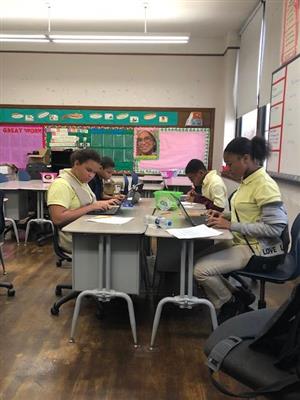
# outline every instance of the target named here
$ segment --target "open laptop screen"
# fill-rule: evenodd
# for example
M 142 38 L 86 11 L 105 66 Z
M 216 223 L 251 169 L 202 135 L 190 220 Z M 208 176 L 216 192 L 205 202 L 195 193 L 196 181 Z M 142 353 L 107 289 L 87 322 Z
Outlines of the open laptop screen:
M 173 196 L 176 200 L 177 203 L 179 207 L 182 211 L 185 218 L 192 226 L 195 226 L 203 224 L 207 224 L 207 215 L 191 216 L 187 211 L 180 199 L 173 195 Z

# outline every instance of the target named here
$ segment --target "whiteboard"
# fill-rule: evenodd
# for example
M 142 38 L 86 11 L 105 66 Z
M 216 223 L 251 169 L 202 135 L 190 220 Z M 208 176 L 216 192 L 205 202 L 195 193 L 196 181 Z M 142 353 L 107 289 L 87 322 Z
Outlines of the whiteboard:
M 273 73 L 272 82 L 270 119 L 269 132 L 269 144 L 271 145 L 272 153 L 267 165 L 268 171 L 274 176 L 300 182 L 300 56 L 299 56 L 285 66 Z

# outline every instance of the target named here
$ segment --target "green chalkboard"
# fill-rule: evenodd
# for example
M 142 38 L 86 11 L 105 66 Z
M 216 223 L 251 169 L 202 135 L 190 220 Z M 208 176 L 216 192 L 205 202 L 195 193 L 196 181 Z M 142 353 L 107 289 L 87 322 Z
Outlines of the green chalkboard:
M 125 170 L 132 170 L 134 165 L 133 154 L 133 136 L 134 130 L 131 128 L 117 128 L 109 127 L 105 128 L 89 127 L 74 127 L 60 126 L 54 127 L 48 126 L 46 129 L 46 142 L 48 148 L 68 148 L 86 148 L 84 147 L 92 148 L 98 152 L 102 156 L 106 156 L 110 157 L 114 160 L 118 171 Z M 67 145 L 68 140 L 73 137 L 76 141 L 76 145 Z M 59 136 L 60 140 L 65 137 L 65 141 L 55 142 L 55 135 Z

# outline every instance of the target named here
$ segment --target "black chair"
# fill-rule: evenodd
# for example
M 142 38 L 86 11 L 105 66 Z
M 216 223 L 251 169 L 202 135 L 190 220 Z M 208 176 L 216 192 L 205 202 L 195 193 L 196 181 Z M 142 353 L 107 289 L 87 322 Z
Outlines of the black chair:
M 228 353 L 221 366 L 221 371 L 225 373 L 253 390 L 257 390 L 260 388 L 282 380 L 290 376 L 288 372 L 280 369 L 274 366 L 275 357 L 268 354 L 261 353 L 249 348 L 249 344 L 254 340 L 250 338 L 256 336 L 274 314 L 276 310 L 265 309 L 250 312 L 239 315 L 226 321 L 215 330 L 210 336 L 205 345 L 204 352 L 208 356 L 213 348 L 221 341 L 231 336 L 244 337 L 245 339 Z M 290 393 L 268 396 L 274 400 L 298 400 L 299 396 L 300 384 L 296 388 L 291 388 Z M 232 391 L 232 384 L 230 389 Z
M 55 302 L 51 308 L 51 315 L 58 315 L 60 307 L 64 304 L 70 300 L 75 298 L 79 295 L 80 291 L 73 291 L 71 284 L 58 284 L 55 289 L 56 296 L 62 296 L 62 290 L 65 289 L 71 290 L 68 294 L 64 296 L 59 300 Z M 53 244 L 55 253 L 58 258 L 56 262 L 56 267 L 61 267 L 63 261 L 72 262 L 72 258 L 60 247 L 59 243 L 58 230 L 57 226 L 54 225 Z
M 300 275 L 300 214 L 298 214 L 291 228 L 291 239 L 292 241 L 290 250 L 286 255 L 282 263 L 282 259 L 280 259 L 272 272 L 264 272 L 269 263 L 273 263 L 277 261 L 272 257 L 252 256 L 245 269 L 229 274 L 234 277 L 240 276 L 258 280 L 260 283 L 260 297 L 258 303 L 258 308 L 266 308 L 265 293 L 265 288 L 266 282 L 269 282 L 277 284 L 282 284 L 296 278 Z M 260 268 L 261 272 L 253 272 L 247 271 L 247 267 L 253 269 L 254 266 L 257 271 Z
M 4 192 L 0 190 L 0 260 L 2 265 L 3 273 L 4 274 L 6 274 L 5 266 L 2 251 L 2 247 L 3 243 L 2 238 L 4 237 L 5 225 L 5 221 L 3 208 L 4 198 Z M 15 294 L 15 289 L 14 289 L 12 284 L 8 282 L 0 282 L 0 287 L 7 289 L 7 292 L 8 296 L 14 296 Z

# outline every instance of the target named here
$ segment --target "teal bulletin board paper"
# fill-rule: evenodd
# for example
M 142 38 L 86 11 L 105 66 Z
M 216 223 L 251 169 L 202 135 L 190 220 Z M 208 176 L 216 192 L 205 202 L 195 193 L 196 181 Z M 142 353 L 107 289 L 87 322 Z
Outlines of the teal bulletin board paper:
M 178 113 L 171 111 L 155 111 L 113 110 L 83 109 L 41 108 L 37 109 L 33 108 L 0 108 L 0 123 L 14 123 L 31 124 L 35 123 L 42 124 L 73 124 L 79 124 L 119 126 L 177 126 L 178 122 Z

